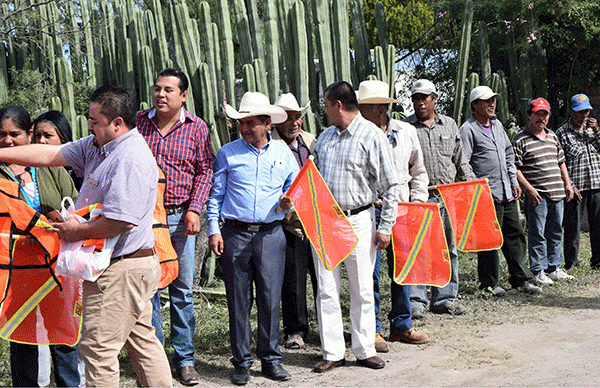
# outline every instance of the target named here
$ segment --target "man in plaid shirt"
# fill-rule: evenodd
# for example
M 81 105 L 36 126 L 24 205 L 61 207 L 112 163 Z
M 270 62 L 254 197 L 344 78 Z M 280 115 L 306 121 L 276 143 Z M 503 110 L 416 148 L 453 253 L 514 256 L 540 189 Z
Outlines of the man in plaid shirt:
M 188 79 L 184 73 L 177 69 L 167 68 L 159 73 L 154 85 L 153 108 L 137 113 L 137 128 L 146 140 L 159 165 L 164 171 L 167 181 L 164 203 L 173 246 L 178 254 L 179 266 L 179 275 L 169 286 L 171 326 L 171 343 L 174 349 L 172 361 L 182 384 L 187 385 L 199 384 L 199 376 L 194 368 L 194 352 L 193 335 L 195 328 L 192 285 L 195 265 L 195 236 L 201 229 L 200 214 L 208 197 L 212 183 L 214 159 L 208 128 L 200 118 L 186 111 L 183 105 L 187 96 Z M 153 323 L 158 338 L 164 343 L 161 323 L 159 290 L 153 300 Z
M 592 252 L 590 262 L 591 268 L 600 268 L 600 225 L 598 221 L 600 216 L 600 141 L 598 121 L 594 118 L 589 117 L 592 109 L 588 97 L 584 94 L 578 94 L 571 97 L 569 111 L 570 119 L 555 132 L 557 136 L 565 154 L 567 168 L 573 187 L 576 199 L 565 203 L 563 223 L 564 235 L 563 249 L 564 255 L 564 267 L 568 269 L 573 266 L 579 266 L 578 258 L 580 225 L 585 209 L 587 207 L 590 232 L 590 240 Z

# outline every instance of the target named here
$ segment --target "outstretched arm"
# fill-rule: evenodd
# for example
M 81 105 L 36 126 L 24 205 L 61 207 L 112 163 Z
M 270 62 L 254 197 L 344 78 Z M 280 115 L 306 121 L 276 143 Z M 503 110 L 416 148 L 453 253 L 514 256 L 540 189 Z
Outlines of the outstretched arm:
M 37 144 L 31 144 L 22 146 L 1 148 L 0 151 L 0 161 L 8 163 L 32 167 L 41 167 L 64 166 L 68 164 L 62 155 L 60 146 Z

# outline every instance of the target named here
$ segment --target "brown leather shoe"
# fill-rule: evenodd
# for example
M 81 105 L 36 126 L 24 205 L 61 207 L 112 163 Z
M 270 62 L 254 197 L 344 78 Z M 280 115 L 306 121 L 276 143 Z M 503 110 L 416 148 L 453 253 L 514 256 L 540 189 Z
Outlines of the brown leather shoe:
M 313 372 L 320 373 L 322 373 L 330 370 L 336 367 L 345 365 L 345 358 L 338 361 L 331 361 L 325 360 L 321 361 L 314 366 Z
M 389 352 L 389 347 L 385 340 L 381 334 L 382 333 L 376 333 L 375 342 L 375 348 L 378 353 L 385 353 Z
M 412 344 L 421 344 L 429 342 L 429 338 L 426 334 L 420 333 L 413 327 L 409 330 L 404 332 L 396 333 L 390 333 L 389 341 L 394 342 L 402 342 Z
M 373 356 L 366 359 L 357 359 L 357 363 L 360 365 L 373 369 L 381 369 L 385 367 L 385 362 L 377 356 Z
M 188 386 L 197 385 L 200 381 L 200 377 L 192 366 L 184 366 L 178 370 L 179 379 L 182 384 Z

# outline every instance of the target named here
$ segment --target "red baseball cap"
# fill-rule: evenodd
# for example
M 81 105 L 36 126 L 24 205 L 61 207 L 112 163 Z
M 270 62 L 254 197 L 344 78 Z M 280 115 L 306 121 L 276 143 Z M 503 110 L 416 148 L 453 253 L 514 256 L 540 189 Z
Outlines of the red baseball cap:
M 531 102 L 530 105 L 530 110 L 531 112 L 535 112 L 543 110 L 549 112 L 547 113 L 551 113 L 551 110 L 549 102 L 545 99 L 540 97 Z

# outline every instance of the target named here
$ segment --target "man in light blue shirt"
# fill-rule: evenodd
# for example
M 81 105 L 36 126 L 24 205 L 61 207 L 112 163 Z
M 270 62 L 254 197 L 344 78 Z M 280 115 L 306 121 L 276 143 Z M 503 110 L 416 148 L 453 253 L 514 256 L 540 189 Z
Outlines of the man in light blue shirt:
M 209 198 L 207 212 L 210 248 L 215 254 L 220 255 L 228 302 L 231 350 L 233 355 L 231 360 L 235 368 L 231 380 L 235 385 L 245 385 L 249 380 L 249 370 L 252 364 L 250 315 L 253 299 L 253 282 L 255 283 L 258 314 L 258 336 L 256 353 L 261 360 L 263 375 L 277 381 L 289 380 L 292 376 L 281 367 L 281 354 L 278 343 L 279 331 L 279 310 L 285 263 L 285 237 L 282 226 L 284 211 L 291 207 L 291 201 L 284 196 L 298 172 L 298 164 L 286 144 L 271 140 L 268 134 L 271 124 L 279 124 L 288 119 L 284 109 L 270 105 L 268 98 L 261 93 L 247 92 L 242 99 L 239 112 L 227 104 L 226 112 L 229 117 L 238 120 L 242 138 L 227 144 L 220 149 L 217 155 L 213 186 Z M 218 225 L 221 216 L 224 220 L 223 228 Z

